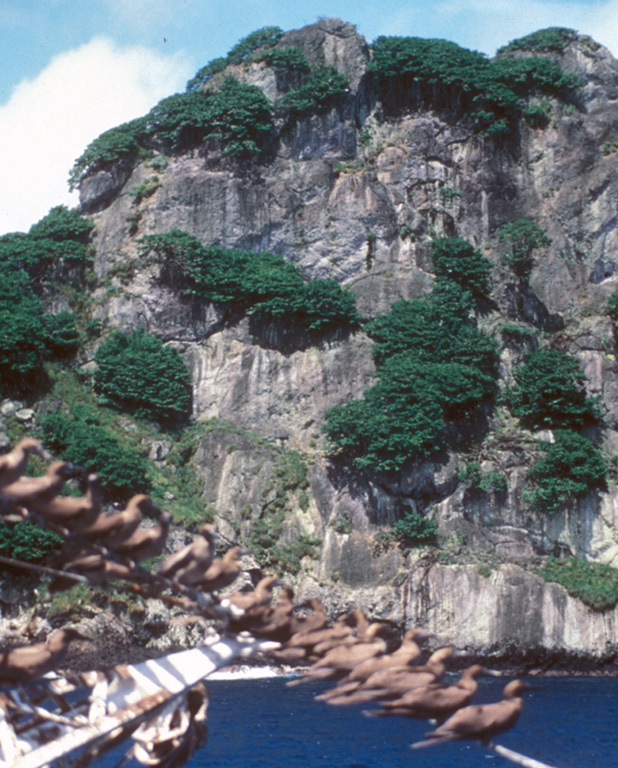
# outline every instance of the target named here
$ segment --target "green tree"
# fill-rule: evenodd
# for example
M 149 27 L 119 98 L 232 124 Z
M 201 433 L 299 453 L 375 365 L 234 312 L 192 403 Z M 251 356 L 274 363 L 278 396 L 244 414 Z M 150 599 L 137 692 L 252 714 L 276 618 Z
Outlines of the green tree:
M 577 39 L 577 32 L 573 29 L 558 27 L 548 27 L 512 41 L 498 50 L 499 54 L 521 50 L 528 51 L 552 51 L 561 52 L 571 42 Z
M 49 240 L 60 242 L 68 240 L 87 245 L 95 223 L 89 218 L 82 216 L 74 210 L 69 209 L 63 205 L 52 207 L 48 214 L 30 228 L 29 233 L 30 238 L 37 240 Z
M 585 386 L 586 379 L 576 358 L 558 350 L 546 349 L 533 353 L 524 364 L 516 369 L 514 373 L 515 383 L 505 392 L 505 400 L 513 414 L 520 418 L 523 425 L 531 429 L 556 428 L 578 429 L 597 420 L 600 416 L 597 400 L 587 397 Z
M 277 104 L 278 110 L 287 112 L 293 119 L 329 109 L 337 103 L 341 96 L 349 90 L 349 83 L 346 77 L 339 73 L 333 66 L 325 66 L 315 70 L 301 87 L 287 93 Z
M 441 237 L 433 240 L 431 246 L 431 255 L 436 275 L 452 280 L 473 293 L 482 294 L 487 291 L 491 267 L 490 262 L 476 249 L 468 242 L 458 237 Z
M 29 521 L 25 521 L 10 525 L 5 522 L 0 522 L 0 556 L 27 562 L 38 563 L 44 561 L 47 556 L 59 550 L 64 542 L 63 538 L 54 532 Z
M 26 391 L 33 386 L 42 368 L 45 355 L 46 330 L 43 305 L 33 292 L 29 279 L 25 272 L 0 264 L 0 391 L 5 395 L 14 392 Z
M 402 516 L 396 521 L 393 527 L 393 536 L 405 546 L 425 545 L 433 543 L 436 540 L 438 529 L 436 522 L 428 519 L 414 510 L 406 510 Z
M 553 241 L 546 234 L 534 221 L 526 219 L 520 219 L 500 227 L 497 234 L 498 242 L 506 244 L 506 250 L 501 256 L 501 262 L 512 269 L 520 278 L 527 280 L 533 267 L 533 253 L 536 249 L 549 247 Z
M 569 430 L 555 430 L 553 443 L 542 441 L 541 446 L 543 455 L 529 471 L 528 476 L 534 485 L 528 496 L 533 507 L 542 511 L 553 513 L 590 490 L 604 485 L 607 471 L 606 461 L 600 451 L 585 437 Z
M 143 150 L 141 143 L 147 132 L 143 116 L 108 130 L 92 141 L 74 163 L 69 175 L 69 185 L 71 190 L 75 189 L 86 177 L 99 171 L 107 169 L 119 161 L 123 161 L 133 166 Z
M 158 338 L 147 333 L 142 327 L 130 333 L 116 332 L 101 344 L 95 355 L 96 369 L 94 375 L 95 387 L 115 405 L 134 414 L 139 418 L 151 418 L 166 422 L 185 420 L 189 415 L 191 400 L 191 388 L 189 372 L 183 359 L 175 349 L 164 345 Z
M 88 471 L 96 471 L 100 476 L 104 485 L 112 495 L 128 496 L 137 492 L 150 490 L 147 461 L 133 450 L 123 445 L 112 433 L 102 426 L 96 414 L 81 406 L 75 406 L 69 416 L 59 412 L 49 413 L 42 421 L 42 428 L 46 446 L 55 451 L 65 460 L 81 466 Z

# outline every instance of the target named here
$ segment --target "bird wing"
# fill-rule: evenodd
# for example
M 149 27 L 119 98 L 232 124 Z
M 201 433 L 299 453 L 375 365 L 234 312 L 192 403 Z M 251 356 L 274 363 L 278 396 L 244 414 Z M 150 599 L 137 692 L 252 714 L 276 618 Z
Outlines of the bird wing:
M 166 577 L 170 577 L 175 572 L 189 563 L 191 558 L 193 544 L 189 544 L 182 549 L 169 555 L 162 563 L 158 571 L 159 575 Z

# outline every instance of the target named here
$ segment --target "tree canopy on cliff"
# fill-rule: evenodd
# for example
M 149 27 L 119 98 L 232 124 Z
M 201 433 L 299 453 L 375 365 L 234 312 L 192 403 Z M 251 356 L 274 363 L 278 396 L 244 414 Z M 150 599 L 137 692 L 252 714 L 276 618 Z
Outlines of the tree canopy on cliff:
M 242 313 L 247 313 L 264 322 L 285 321 L 290 327 L 309 332 L 319 332 L 340 327 L 351 328 L 360 322 L 353 294 L 334 280 L 320 279 L 305 282 L 296 266 L 277 254 L 226 249 L 218 246 L 205 247 L 196 237 L 180 230 L 173 230 L 165 234 L 145 236 L 140 242 L 142 254 L 153 253 L 162 263 L 162 273 L 184 292 Z
M 508 133 L 512 130 L 515 120 L 527 114 L 525 99 L 534 94 L 565 97 L 580 84 L 578 77 L 564 73 L 555 62 L 540 58 L 488 60 L 482 53 L 469 50 L 449 41 L 411 37 L 382 37 L 377 38 L 372 45 L 372 57 L 367 70 L 374 73 L 377 77 L 384 108 L 392 114 L 422 105 L 447 113 L 470 116 L 479 130 L 483 130 L 487 135 Z
M 392 472 L 402 469 L 407 464 L 430 456 L 447 446 L 447 425 L 449 421 L 468 418 L 477 408 L 492 401 L 498 372 L 498 348 L 494 340 L 476 327 L 473 312 L 475 304 L 465 270 L 463 275 L 452 273 L 451 250 L 448 246 L 452 244 L 456 260 L 462 257 L 480 265 L 483 258 L 466 241 L 444 238 L 449 243 L 438 242 L 437 251 L 444 255 L 444 264 L 438 259 L 443 273 L 436 281 L 431 293 L 416 300 L 395 302 L 388 314 L 378 317 L 365 328 L 374 341 L 374 357 L 377 366 L 376 383 L 364 392 L 363 398 L 334 407 L 327 412 L 324 429 L 332 448 L 339 452 L 343 460 L 363 470 Z M 452 280 L 455 275 L 464 285 Z M 480 272 L 486 278 L 485 265 Z

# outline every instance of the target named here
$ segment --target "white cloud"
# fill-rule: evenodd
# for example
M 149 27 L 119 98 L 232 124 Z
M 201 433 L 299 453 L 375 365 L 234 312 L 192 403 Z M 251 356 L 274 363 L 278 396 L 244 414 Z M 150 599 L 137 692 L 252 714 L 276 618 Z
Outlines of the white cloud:
M 63 203 L 72 206 L 77 204 L 77 194 L 69 194 L 66 180 L 71 166 L 90 141 L 107 129 L 145 113 L 160 99 L 183 88 L 195 67 L 181 54 L 165 56 L 143 47 L 118 48 L 110 39 L 96 38 L 81 47 L 58 55 L 35 79 L 23 81 L 15 90 L 7 103 L 0 107 L 0 166 L 3 182 L 0 188 L 0 233 L 26 230 L 53 206 Z

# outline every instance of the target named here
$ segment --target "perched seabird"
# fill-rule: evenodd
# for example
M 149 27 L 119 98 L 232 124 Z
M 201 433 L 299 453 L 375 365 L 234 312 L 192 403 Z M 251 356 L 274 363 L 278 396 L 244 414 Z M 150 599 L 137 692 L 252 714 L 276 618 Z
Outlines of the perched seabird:
M 234 546 L 226 552 L 223 558 L 215 560 L 208 569 L 201 580 L 193 585 L 196 589 L 206 592 L 210 592 L 219 591 L 231 585 L 236 579 L 240 573 L 241 567 L 241 558 L 244 552 L 242 548 L 238 546 Z
M 328 622 L 328 618 L 326 614 L 323 606 L 319 598 L 309 598 L 303 605 L 311 609 L 312 613 L 308 616 L 303 616 L 292 619 L 291 627 L 293 635 L 303 632 L 322 628 L 326 626 Z
M 70 530 L 77 530 L 94 522 L 99 514 L 102 504 L 101 478 L 96 474 L 90 474 L 87 479 L 87 493 L 83 498 L 57 496 L 47 502 L 37 504 L 36 511 L 47 520 L 60 525 Z
M 17 481 L 25 471 L 29 456 L 33 453 L 44 458 L 46 454 L 38 440 L 31 438 L 24 438 L 17 443 L 12 451 L 0 457 L 0 489 Z
M 440 722 L 452 715 L 455 711 L 469 705 L 478 688 L 477 677 L 491 673 L 482 666 L 477 664 L 466 669 L 462 674 L 459 681 L 450 686 L 434 684 L 410 690 L 400 698 L 383 703 L 383 710 L 366 713 L 370 715 L 381 716 L 399 715 L 417 719 L 434 719 Z
M 278 600 L 276 604 L 270 608 L 266 614 L 262 617 L 261 623 L 251 625 L 251 632 L 257 637 L 268 639 L 282 643 L 287 641 L 291 635 L 291 619 L 294 608 L 293 598 L 295 593 L 291 587 L 283 587 Z
M 161 554 L 164 548 L 172 518 L 169 513 L 164 512 L 159 515 L 159 519 L 157 525 L 151 528 L 142 529 L 138 529 L 128 538 L 114 548 L 117 553 L 134 561 L 138 562 L 155 557 Z
M 82 636 L 78 631 L 72 628 L 57 630 L 43 643 L 11 649 L 0 654 L 0 682 L 25 682 L 37 678 L 59 666 L 72 640 Z
M 167 557 L 158 569 L 158 575 L 171 579 L 187 586 L 191 586 L 201 580 L 213 561 L 216 534 L 213 525 L 206 524 L 201 526 L 196 537 L 189 545 Z
M 523 681 L 513 680 L 504 688 L 502 701 L 489 704 L 468 706 L 458 710 L 441 725 L 433 731 L 426 735 L 426 740 L 414 743 L 412 747 L 417 748 L 454 740 L 476 740 L 486 745 L 496 735 L 506 731 L 514 726 L 523 708 L 523 701 L 520 694 L 528 687 Z
M 245 592 L 238 592 L 227 595 L 222 595 L 221 600 L 222 605 L 226 600 L 245 612 L 245 617 L 249 614 L 261 614 L 270 606 L 273 588 L 279 585 L 278 577 L 272 576 L 268 576 L 261 579 L 256 586 L 254 590 Z
M 97 543 L 108 548 L 113 549 L 130 538 L 140 525 L 144 514 L 149 513 L 157 516 L 162 513 L 146 494 L 139 494 L 132 497 L 127 504 L 124 510 L 116 513 L 101 515 L 89 526 L 80 532 L 81 536 L 92 542 Z
M 299 679 L 291 681 L 286 685 L 291 686 L 318 679 L 330 679 L 350 672 L 356 665 L 385 652 L 386 648 L 386 643 L 382 636 L 386 633 L 386 626 L 380 623 L 371 624 L 365 635 L 366 639 L 352 645 L 340 646 L 333 648 L 321 659 L 312 665 Z
M 22 477 L 0 489 L 0 495 L 10 503 L 38 511 L 39 506 L 44 505 L 60 493 L 65 480 L 69 476 L 70 466 L 67 462 L 58 461 L 50 463 L 45 474 L 39 477 Z
M 454 652 L 454 648 L 449 646 L 438 650 L 432 654 L 425 665 L 416 667 L 405 665 L 398 667 L 392 667 L 375 672 L 363 683 L 348 694 L 328 699 L 328 703 L 336 705 L 349 705 L 369 702 L 373 700 L 394 699 L 401 697 L 409 690 L 439 682 L 445 671 L 446 667 L 445 662 L 451 658 Z
M 412 666 L 420 656 L 421 652 L 416 640 L 427 637 L 429 633 L 421 629 L 414 628 L 406 632 L 399 648 L 392 653 L 372 658 L 358 665 L 345 677 L 339 683 L 336 688 L 330 690 L 316 697 L 316 700 L 327 700 L 350 693 L 355 690 L 373 674 L 380 671 L 396 667 Z

